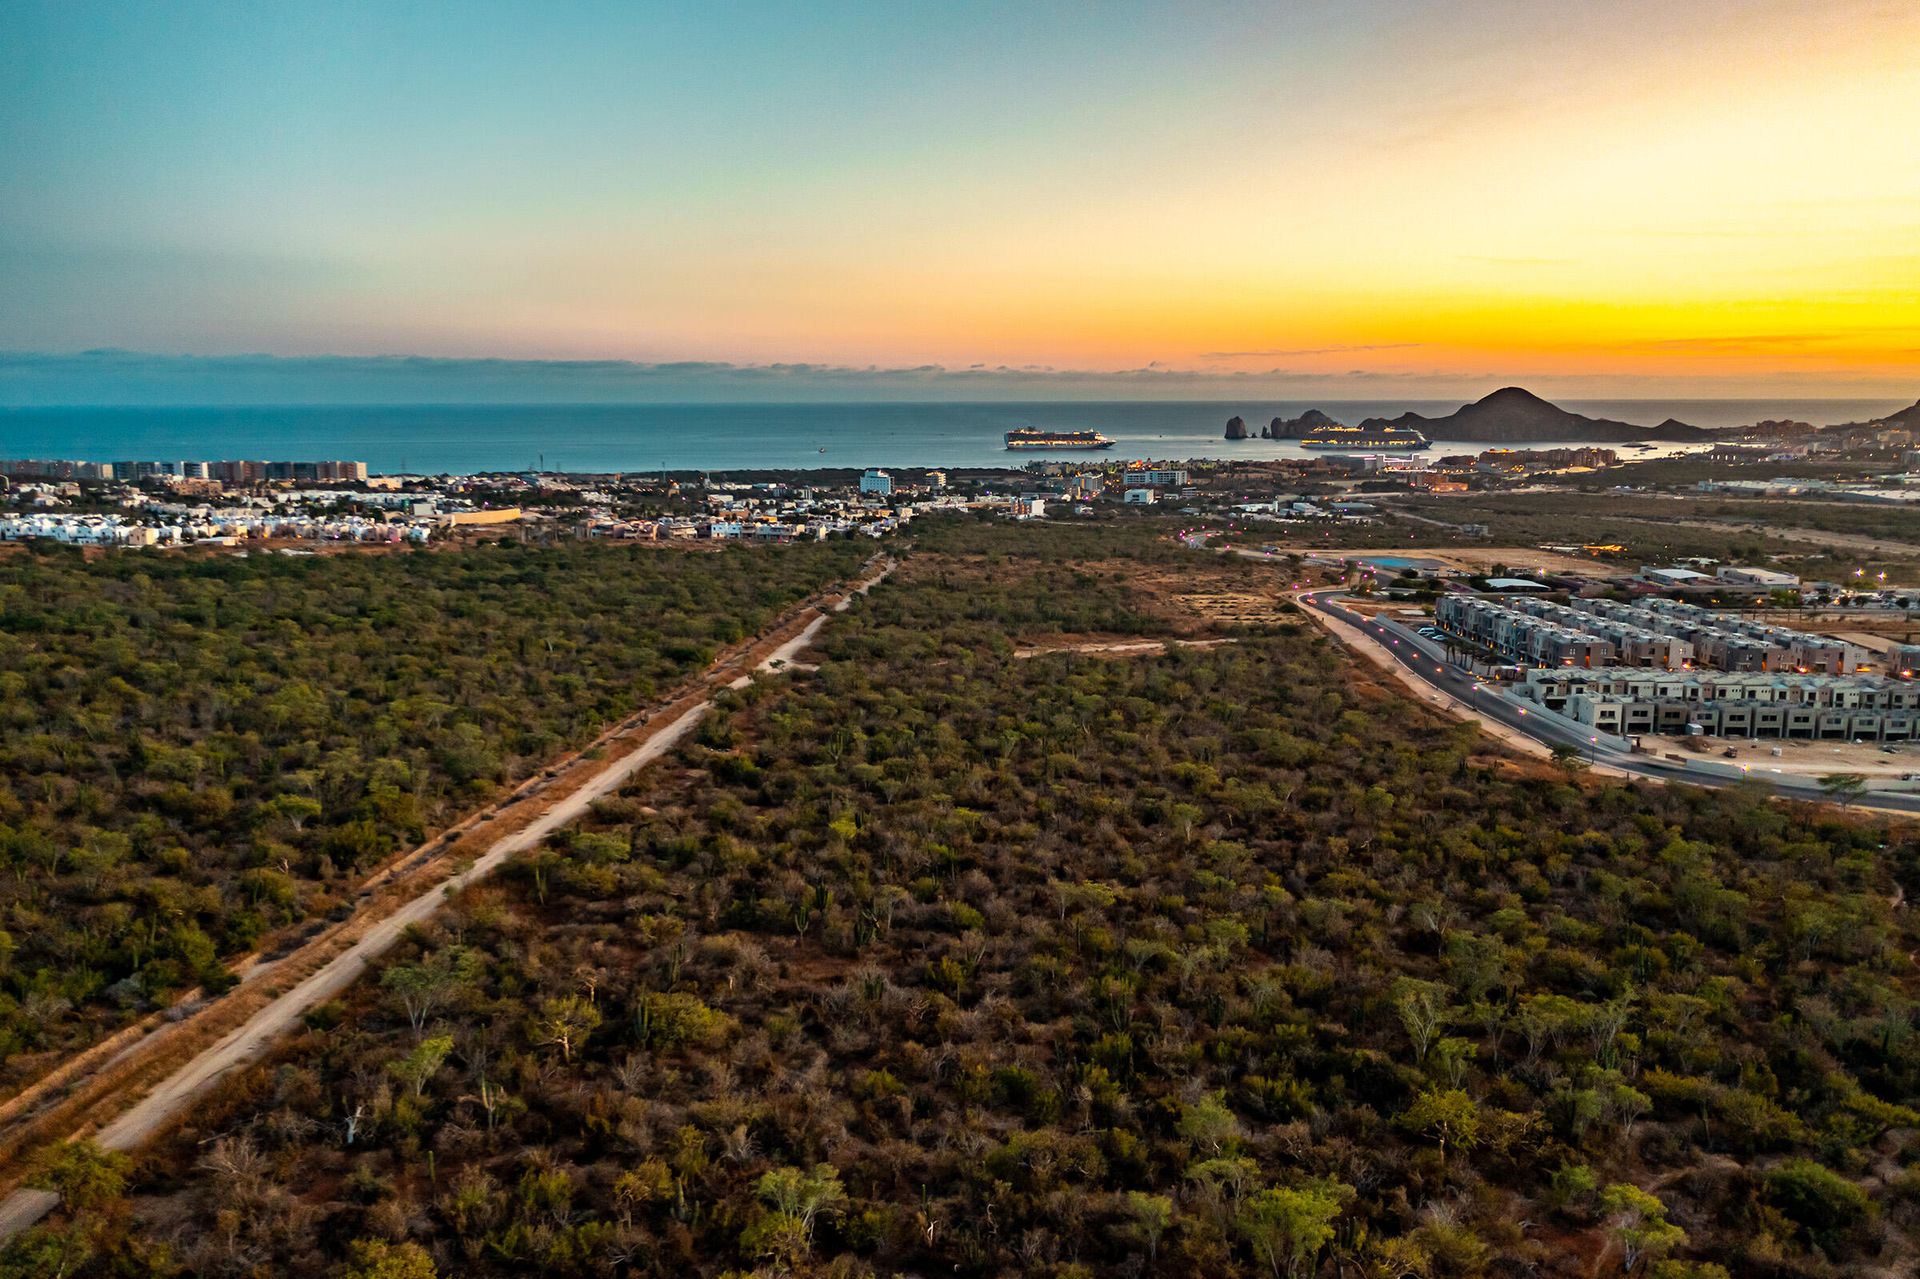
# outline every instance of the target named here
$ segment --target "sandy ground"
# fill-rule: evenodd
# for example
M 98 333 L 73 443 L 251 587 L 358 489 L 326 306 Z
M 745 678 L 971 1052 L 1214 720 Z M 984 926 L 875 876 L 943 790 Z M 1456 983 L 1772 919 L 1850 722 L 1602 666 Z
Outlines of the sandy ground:
M 1210 648 L 1239 642 L 1235 639 L 1225 637 L 1205 640 L 1181 639 L 1157 639 L 1114 641 L 1094 641 L 1047 646 L 1018 647 L 1013 654 L 1016 659 L 1029 659 L 1059 653 L 1074 653 L 1118 657 L 1167 652 L 1171 648 Z
M 643 726 L 611 764 L 580 770 L 590 774 L 583 783 L 544 803 L 538 817 L 492 843 L 475 861 L 447 877 L 420 875 L 425 882 L 400 883 L 396 894 L 369 902 L 360 915 L 321 936 L 275 965 L 288 973 L 311 965 L 313 971 L 248 1013 L 234 1029 L 172 1070 L 132 1106 L 110 1117 L 92 1136 L 105 1148 L 130 1151 L 147 1142 L 225 1072 L 258 1056 L 314 1006 L 339 994 L 412 926 L 431 916 L 455 893 L 497 871 L 512 855 L 534 846 L 683 741 L 712 706 L 712 699 L 695 692 Z M 11 1152 L 71 1135 L 116 1109 L 148 1075 L 133 1073 L 117 1077 L 127 1058 L 162 1038 L 153 1055 L 160 1056 L 186 1035 L 156 1036 L 118 1053 L 102 1067 L 117 1076 L 99 1080 L 99 1096 L 90 1096 L 83 1080 L 71 1101 L 28 1121 L 32 1133 L 14 1135 Z M 817 636 L 828 615 L 810 607 L 798 611 L 745 651 L 756 672 L 782 669 Z M 45 1215 L 57 1201 L 51 1193 L 19 1189 L 0 1203 L 0 1240 L 7 1239 Z M 890 560 L 831 607 L 837 613 L 893 570 Z M 701 687 L 712 688 L 719 669 L 738 667 L 740 653 L 710 669 Z M 206 1007 L 204 1018 L 233 1007 L 224 998 Z M 751 682 L 751 671 L 727 682 L 733 688 Z M 375 919 L 367 918 L 388 905 L 393 908 Z
M 1881 751 L 1879 744 L 1773 739 L 1728 739 L 1703 737 L 1690 739 L 1707 747 L 1697 755 L 1702 759 L 1751 764 L 1798 775 L 1816 777 L 1839 772 L 1853 772 L 1877 779 L 1897 779 L 1904 774 L 1920 774 L 1920 745 L 1895 744 L 1892 753 Z M 1686 748 L 1689 739 L 1659 738 L 1662 752 L 1696 754 Z M 1723 753 L 1730 749 L 1737 753 L 1730 759 Z M 1776 748 L 1782 752 L 1778 757 L 1772 753 Z
M 1895 641 L 1889 637 L 1862 631 L 1831 631 L 1834 637 L 1866 648 L 1876 654 L 1884 654 Z
M 1746 520 L 1725 520 L 1680 518 L 1662 519 L 1657 522 L 1724 532 L 1741 532 L 1768 536 L 1786 541 L 1886 555 L 1911 556 L 1917 551 L 1914 543 L 1865 535 L 1788 526 L 1765 525 Z

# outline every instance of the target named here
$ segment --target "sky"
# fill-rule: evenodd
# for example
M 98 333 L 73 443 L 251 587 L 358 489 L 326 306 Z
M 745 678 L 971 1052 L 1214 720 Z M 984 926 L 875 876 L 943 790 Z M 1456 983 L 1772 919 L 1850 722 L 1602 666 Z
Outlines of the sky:
M 127 394 L 112 378 L 155 357 L 428 357 L 445 370 L 640 367 L 643 399 L 744 371 L 830 370 L 856 394 L 863 379 L 920 379 L 938 399 L 1001 384 L 1089 398 L 1233 385 L 1296 397 L 1468 396 L 1511 382 L 1566 396 L 1920 396 L 1920 5 L 1910 0 L 1672 0 L 1275 3 L 598 3 L 423 3 L 10 0 L 0 23 L 0 403 L 62 397 Z M 243 361 L 256 394 L 327 398 L 322 371 L 347 398 L 391 360 Z M 230 376 L 234 360 L 173 360 L 174 396 Z M 263 371 L 300 369 L 298 391 Z

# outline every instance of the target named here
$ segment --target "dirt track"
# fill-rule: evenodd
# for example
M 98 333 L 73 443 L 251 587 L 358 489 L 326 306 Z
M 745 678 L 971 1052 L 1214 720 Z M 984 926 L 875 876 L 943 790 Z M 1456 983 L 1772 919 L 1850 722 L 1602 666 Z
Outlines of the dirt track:
M 342 992 L 410 927 L 434 914 L 450 895 L 498 870 L 514 854 L 534 846 L 681 742 L 712 706 L 711 692 L 720 687 L 743 687 L 754 674 L 786 665 L 817 636 L 828 617 L 823 607 L 803 606 L 783 617 L 760 638 L 718 659 L 680 700 L 640 723 L 629 721 L 600 741 L 623 751 L 604 767 L 583 752 L 549 784 L 514 802 L 538 807 L 466 867 L 455 869 L 433 859 L 392 868 L 380 881 L 389 890 L 366 900 L 356 915 L 272 964 L 275 973 L 296 983 L 260 981 L 241 986 L 189 1018 L 112 1055 L 7 1138 L 8 1156 L 98 1127 L 93 1139 L 107 1149 L 132 1150 L 150 1140 L 224 1072 L 257 1056 L 311 1008 Z M 0 1201 L 0 1241 L 11 1237 L 43 1217 L 58 1201 L 47 1192 L 22 1189 Z M 831 605 L 839 613 L 893 570 L 891 559 Z M 148 1083 L 152 1089 L 128 1108 L 125 1102 Z M 212 1045 L 196 1050 L 209 1034 L 221 1035 Z
M 1021 660 L 1066 653 L 1071 653 L 1120 657 L 1165 652 L 1178 648 L 1209 648 L 1236 643 L 1233 638 L 1195 639 L 1156 639 L 1133 641 L 1099 641 L 1053 646 L 1033 646 L 1017 648 L 1013 657 Z

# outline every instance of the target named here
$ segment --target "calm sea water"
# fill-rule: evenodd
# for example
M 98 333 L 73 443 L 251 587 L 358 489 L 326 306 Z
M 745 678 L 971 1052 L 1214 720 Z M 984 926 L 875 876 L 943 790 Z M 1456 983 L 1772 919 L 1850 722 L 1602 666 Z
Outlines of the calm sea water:
M 1242 415 L 1254 431 L 1275 416 L 1293 417 L 1314 406 L 1347 423 L 1411 410 L 1431 416 L 1451 412 L 1457 402 L 1322 402 L 1199 402 L 521 406 L 277 407 L 0 409 L 0 457 L 76 458 L 102 461 L 232 458 L 365 460 L 375 472 L 451 473 L 508 470 L 632 471 L 892 466 L 990 467 L 1024 463 L 1037 455 L 1007 453 L 1001 437 L 1014 427 L 1099 430 L 1117 440 L 1111 458 L 1273 458 L 1305 456 L 1296 443 L 1223 439 L 1227 418 Z M 1821 424 L 1868 419 L 1903 406 L 1890 401 L 1691 401 L 1564 402 L 1574 412 L 1652 425 L 1668 417 L 1711 428 L 1785 416 Z M 1436 447 L 1468 452 L 1484 446 L 1441 442 Z M 1629 456 L 1647 457 L 1676 450 L 1665 445 Z

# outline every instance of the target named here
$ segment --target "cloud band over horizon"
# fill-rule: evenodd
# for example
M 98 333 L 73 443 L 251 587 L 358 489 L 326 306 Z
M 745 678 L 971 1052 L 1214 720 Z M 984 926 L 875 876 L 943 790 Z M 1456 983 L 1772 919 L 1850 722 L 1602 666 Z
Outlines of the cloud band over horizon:
M 1795 398 L 1740 395 L 1737 386 L 1704 379 L 1682 382 L 1544 375 L 1523 379 L 1497 372 L 1265 369 L 1227 371 L 1156 364 L 1130 369 L 1095 370 L 976 364 L 957 368 L 934 364 L 890 367 L 797 362 L 559 360 L 382 355 L 279 356 L 267 354 L 175 355 L 107 349 L 72 353 L 0 352 L 0 407 L 204 406 L 270 404 L 494 404 L 1209 399 L 1214 398 L 1471 399 L 1520 380 L 1543 394 L 1587 399 Z M 1918 377 L 1911 386 L 1883 387 L 1869 381 L 1837 389 L 1825 380 L 1800 389 L 1801 397 L 1907 401 L 1920 392 Z

